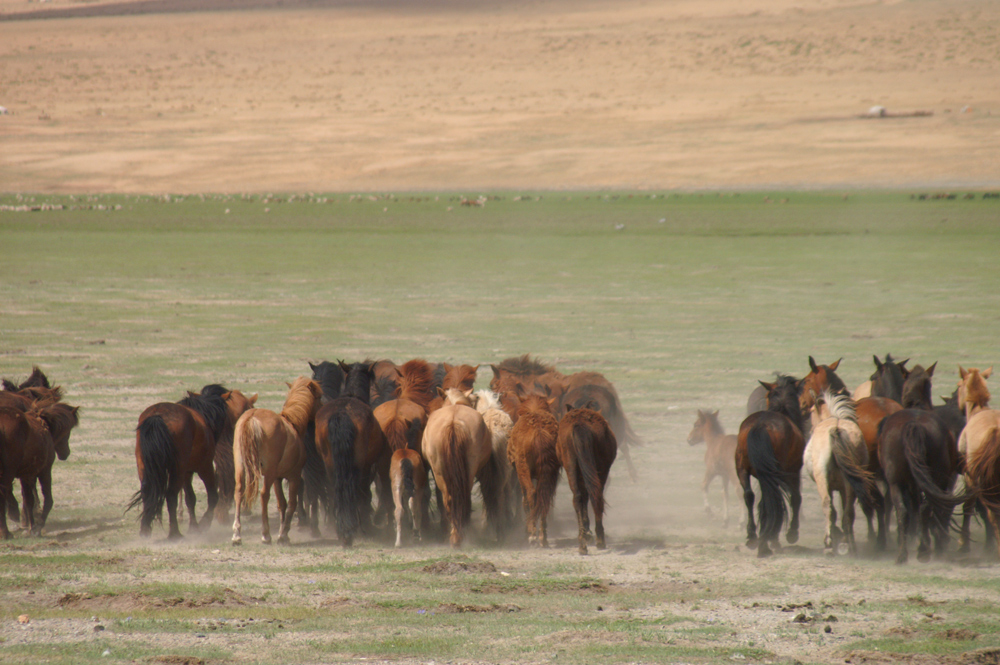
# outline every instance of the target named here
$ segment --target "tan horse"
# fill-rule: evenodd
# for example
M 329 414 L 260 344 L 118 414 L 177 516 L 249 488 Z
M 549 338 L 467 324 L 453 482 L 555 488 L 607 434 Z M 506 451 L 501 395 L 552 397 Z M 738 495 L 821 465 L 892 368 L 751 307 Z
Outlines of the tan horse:
M 556 449 L 556 442 L 559 430 L 558 422 L 550 410 L 554 401 L 540 395 L 522 393 L 517 394 L 520 400 L 517 423 L 512 426 L 507 448 L 507 456 L 515 471 L 520 484 L 529 543 L 547 547 L 547 518 L 551 508 L 560 472 L 560 461 Z
M 879 503 L 874 497 L 878 491 L 873 474 L 867 470 L 868 450 L 856 418 L 853 401 L 845 395 L 837 394 L 827 388 L 819 399 L 814 399 L 811 409 L 812 433 L 803 453 L 803 465 L 807 474 L 815 481 L 826 521 L 824 546 L 835 552 L 857 554 L 853 527 L 855 516 L 854 506 L 856 498 L 871 509 Z M 836 525 L 837 513 L 832 496 L 835 491 L 841 495 L 842 520 L 840 529 Z
M 965 503 L 961 531 L 959 552 L 967 552 L 970 548 L 969 525 L 974 501 L 978 499 L 986 510 L 993 538 L 987 538 L 987 548 L 991 547 L 991 539 L 1000 546 L 1000 411 L 987 409 L 978 412 L 970 418 L 960 437 L 958 445 L 960 454 L 965 457 L 965 482 L 973 498 Z
M 725 524 L 729 524 L 729 488 L 731 484 L 735 487 L 739 482 L 735 466 L 735 452 L 737 445 L 737 435 L 727 435 L 718 420 L 719 411 L 698 411 L 698 416 L 688 437 L 688 444 L 693 446 L 705 441 L 706 449 L 704 459 L 706 470 L 701 486 L 704 498 L 704 507 L 707 514 L 712 514 L 709 500 L 708 489 L 711 482 L 715 477 L 719 477 L 723 487 L 723 517 Z
M 320 384 L 306 377 L 300 377 L 292 383 L 280 415 L 265 409 L 250 409 L 237 420 L 234 437 L 235 487 L 234 491 L 235 513 L 232 544 L 241 545 L 241 509 L 250 507 L 258 493 L 261 498 L 262 542 L 271 543 L 268 506 L 272 484 L 276 494 L 281 523 L 278 539 L 278 543 L 287 543 L 290 524 L 295 511 L 301 479 L 301 472 L 306 460 L 305 434 L 319 407 L 322 394 Z M 281 485 L 282 478 L 289 483 L 289 502 L 285 498 Z
M 493 458 L 490 434 L 481 415 L 471 406 L 448 404 L 433 412 L 429 417 L 421 442 L 421 452 L 434 474 L 436 486 L 441 493 L 446 517 L 450 526 L 449 541 L 456 548 L 462 544 L 465 528 L 471 518 L 472 488 L 474 480 L 479 480 L 488 521 L 496 527 L 498 538 L 502 537 L 502 527 L 498 518 L 502 491 L 498 466 Z
M 415 540 L 420 541 L 422 537 L 422 525 L 425 508 L 425 499 L 427 475 L 420 453 L 408 448 L 394 451 L 390 463 L 390 479 L 395 507 L 396 537 L 395 548 L 401 547 L 404 518 L 409 513 Z
M 959 365 L 960 380 L 958 384 L 958 406 L 963 412 L 967 419 L 981 410 L 988 409 L 989 401 L 991 397 L 986 381 L 992 374 L 992 366 L 985 370 L 981 371 L 976 368 L 964 369 Z

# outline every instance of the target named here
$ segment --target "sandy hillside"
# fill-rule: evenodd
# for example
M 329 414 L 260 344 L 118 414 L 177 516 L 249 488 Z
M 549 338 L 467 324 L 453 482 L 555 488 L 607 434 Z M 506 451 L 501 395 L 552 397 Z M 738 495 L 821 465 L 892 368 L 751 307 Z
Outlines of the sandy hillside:
M 0 102 L 10 113 L 0 117 L 0 191 L 80 192 L 87 191 L 400 190 L 426 188 L 506 188 L 838 186 L 992 187 L 1000 185 L 1000 3 L 983 0 L 881 2 L 858 0 L 491 1 L 487 2 L 324 2 L 305 0 L 161 0 L 110 2 L 0 0 Z M 899 115 L 928 112 L 920 117 L 860 118 L 875 104 Z

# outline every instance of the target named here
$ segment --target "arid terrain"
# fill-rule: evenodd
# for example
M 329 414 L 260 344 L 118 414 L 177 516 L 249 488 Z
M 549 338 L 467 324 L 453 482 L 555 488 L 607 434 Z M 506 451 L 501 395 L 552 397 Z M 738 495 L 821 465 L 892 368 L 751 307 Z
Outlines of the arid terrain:
M 885 2 L 850 0 L 499 1 L 468 3 L 443 1 L 173 0 L 111 2 L 0 0 L 0 102 L 10 113 L 0 118 L 0 188 L 6 191 L 87 192 L 393 191 L 438 188 L 680 188 L 994 186 L 1000 179 L 1000 86 L 995 85 L 1000 54 L 1000 4 L 986 0 Z M 886 117 L 863 118 L 874 106 L 885 107 Z

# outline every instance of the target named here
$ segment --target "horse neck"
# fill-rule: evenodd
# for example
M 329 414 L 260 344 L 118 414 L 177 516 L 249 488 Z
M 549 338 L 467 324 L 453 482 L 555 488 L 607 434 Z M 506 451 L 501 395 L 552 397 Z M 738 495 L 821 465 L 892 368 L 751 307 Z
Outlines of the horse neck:
M 346 378 L 341 394 L 342 397 L 352 397 L 358 399 L 366 404 L 370 404 L 370 380 L 367 374 L 363 373 L 353 373 Z
M 279 415 L 289 423 L 300 437 L 304 434 L 316 411 L 315 399 L 308 388 L 291 390 Z
M 709 418 L 705 420 L 702 429 L 702 434 L 707 446 L 714 447 L 725 435 L 724 429 L 716 418 Z
M 872 385 L 872 396 L 885 397 L 897 401 L 901 401 L 904 380 L 900 368 L 894 363 L 887 363 L 882 366 L 883 368 L 878 374 Z

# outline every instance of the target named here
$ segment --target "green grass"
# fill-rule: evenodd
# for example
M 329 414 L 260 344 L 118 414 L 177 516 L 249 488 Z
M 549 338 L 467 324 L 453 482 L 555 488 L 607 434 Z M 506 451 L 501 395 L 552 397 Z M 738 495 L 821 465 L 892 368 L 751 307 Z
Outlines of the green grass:
M 460 205 L 481 192 L 207 197 L 102 196 L 70 197 L 1 195 L 0 206 L 59 204 L 66 210 L 0 211 L 0 376 L 23 378 L 36 363 L 65 389 L 66 401 L 83 407 L 70 458 L 54 466 L 55 506 L 42 540 L 19 536 L 0 548 L 0 662 L 142 661 L 163 654 L 193 654 L 213 662 L 352 661 L 362 657 L 411 662 L 447 659 L 504 662 L 840 662 L 850 649 L 951 654 L 1000 644 L 1000 628 L 985 598 L 996 596 L 995 568 L 958 568 L 946 562 L 895 567 L 891 557 L 855 561 L 821 557 L 822 527 L 816 491 L 805 480 L 801 544 L 814 550 L 757 563 L 738 529 L 704 519 L 699 489 L 703 449 L 684 443 L 696 408 L 720 408 L 727 431 L 735 431 L 754 383 L 776 370 L 802 375 L 809 355 L 824 363 L 844 357 L 839 374 L 851 386 L 868 378 L 872 354 L 912 357 L 911 364 L 939 362 L 935 394 L 951 392 L 958 364 L 986 367 L 997 362 L 1000 200 L 917 200 L 906 192 L 487 192 L 483 208 Z M 254 518 L 244 523 L 245 547 L 231 549 L 227 525 L 172 546 L 157 526 L 152 542 L 138 542 L 135 514 L 122 511 L 137 486 L 133 451 L 135 419 L 144 407 L 214 381 L 260 395 L 259 407 L 279 409 L 289 381 L 320 359 L 381 357 L 489 364 L 522 353 L 534 353 L 565 371 L 597 370 L 616 384 L 631 422 L 650 445 L 633 450 L 642 482 L 632 486 L 620 463 L 613 468 L 607 524 L 612 550 L 580 559 L 566 485 L 558 491 L 550 552 L 531 555 L 490 543 L 474 529 L 462 555 L 432 544 L 393 552 L 390 540 L 363 540 L 349 552 L 293 531 L 291 547 L 261 546 Z M 68 621 L 81 643 L 49 645 L 15 623 L 25 613 L 40 628 Z M 823 616 L 838 616 L 829 635 L 820 621 L 801 626 L 779 607 L 808 602 Z M 427 573 L 427 565 L 492 562 L 498 572 Z M 980 634 L 974 641 L 941 637 L 959 626 Z M 71 592 L 91 599 L 61 608 L 57 600 Z M 491 611 L 447 613 L 455 604 Z M 108 629 L 93 635 L 93 615 Z M 491 378 L 483 364 L 478 385 Z

